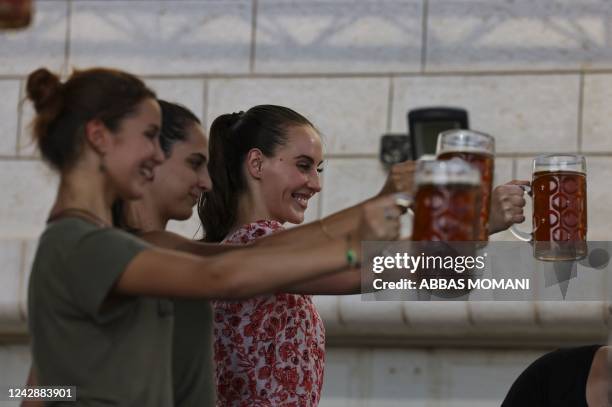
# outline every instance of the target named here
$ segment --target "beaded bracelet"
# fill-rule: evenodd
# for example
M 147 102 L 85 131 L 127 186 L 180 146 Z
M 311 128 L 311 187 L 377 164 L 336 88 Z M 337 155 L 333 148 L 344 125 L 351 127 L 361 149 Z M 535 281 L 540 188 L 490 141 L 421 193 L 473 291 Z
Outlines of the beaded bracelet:
M 360 262 L 356 252 L 353 248 L 353 246 L 351 240 L 351 235 L 347 233 L 346 238 L 347 248 L 346 252 L 346 256 L 347 262 L 350 268 L 354 268 L 358 269 L 360 266 Z
M 350 234 L 346 234 L 346 243 L 347 247 L 346 252 L 346 259 L 347 263 L 350 268 L 358 268 L 360 265 L 359 260 L 355 251 L 352 247 L 351 242 L 351 238 Z M 325 236 L 331 240 L 335 240 L 336 239 L 329 231 L 326 227 L 322 220 L 319 220 L 318 222 L 322 231 Z
M 359 266 L 359 262 L 357 258 L 357 256 L 354 250 L 348 246 L 348 248 L 346 252 L 346 256 L 347 262 L 350 268 L 358 268 Z M 348 242 L 349 238 L 347 238 Z

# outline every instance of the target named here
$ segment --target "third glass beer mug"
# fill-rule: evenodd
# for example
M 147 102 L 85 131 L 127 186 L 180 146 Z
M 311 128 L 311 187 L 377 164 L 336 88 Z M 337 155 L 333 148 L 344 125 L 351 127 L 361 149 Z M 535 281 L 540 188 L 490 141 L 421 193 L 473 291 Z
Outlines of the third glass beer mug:
M 587 199 L 586 176 L 586 160 L 582 155 L 562 154 L 549 154 L 536 157 L 533 161 L 533 172 L 530 194 L 533 200 L 533 233 L 523 233 L 513 226 L 511 230 L 516 237 L 525 241 L 532 241 L 534 245 L 534 256 L 541 260 L 553 261 L 558 260 L 576 260 L 584 257 L 587 252 L 586 236 L 587 232 Z
M 414 219 L 413 225 L 412 240 L 419 241 L 478 241 L 478 228 L 481 196 L 480 195 L 480 172 L 461 159 L 453 159 L 446 161 L 419 161 L 415 174 Z
M 461 158 L 478 169 L 481 177 L 481 192 L 482 202 L 480 211 L 479 230 L 477 240 L 484 241 L 488 241 L 488 224 L 491 199 L 494 165 L 494 139 L 490 135 L 470 130 L 450 130 L 440 133 L 438 138 L 437 147 L 437 156 L 439 160 L 447 160 L 453 158 Z

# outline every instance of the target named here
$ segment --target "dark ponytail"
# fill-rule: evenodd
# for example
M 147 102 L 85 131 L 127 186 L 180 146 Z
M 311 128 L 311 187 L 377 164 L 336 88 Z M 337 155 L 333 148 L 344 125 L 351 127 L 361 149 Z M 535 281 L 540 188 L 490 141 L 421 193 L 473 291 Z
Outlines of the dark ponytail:
M 259 105 L 244 112 L 221 115 L 213 121 L 210 130 L 208 169 L 214 186 L 212 190 L 204 194 L 198 205 L 198 213 L 204 229 L 204 240 L 208 242 L 220 242 L 225 238 L 236 221 L 239 198 L 246 188 L 246 181 L 243 174 L 243 163 L 248 152 L 254 148 L 259 148 L 266 157 L 274 156 L 276 149 L 287 143 L 287 128 L 294 126 L 314 126 L 303 116 L 289 108 L 272 105 Z

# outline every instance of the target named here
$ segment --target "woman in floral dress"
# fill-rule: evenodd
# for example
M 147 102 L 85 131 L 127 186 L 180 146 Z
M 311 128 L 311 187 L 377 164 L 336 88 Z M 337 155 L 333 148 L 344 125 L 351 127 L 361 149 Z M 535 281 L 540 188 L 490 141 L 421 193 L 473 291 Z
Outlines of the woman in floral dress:
M 285 223 L 301 224 L 309 201 L 321 188 L 319 175 L 322 170 L 323 157 L 321 138 L 316 128 L 303 116 L 289 108 L 271 105 L 261 105 L 244 112 L 220 115 L 213 123 L 210 130 L 210 156 L 209 169 L 214 187 L 199 204 L 199 214 L 203 224 L 207 241 L 240 244 L 257 243 L 258 239 L 282 230 Z M 312 294 L 352 294 L 361 292 L 359 272 L 347 271 L 287 287 L 283 292 L 242 301 L 215 301 L 213 326 L 218 406 L 255 407 L 262 406 L 313 407 L 318 405 L 323 383 L 325 330 L 321 319 L 312 301 Z M 514 222 L 514 212 L 522 212 L 523 203 L 512 201 L 502 208 L 501 203 L 523 192 L 504 186 L 496 189 L 493 195 L 496 231 L 505 229 Z M 327 238 L 337 238 L 355 229 L 359 204 L 318 221 Z M 399 191 L 410 191 L 414 167 L 412 162 L 394 166 L 380 194 Z
M 246 112 L 223 115 L 214 120 L 210 133 L 210 172 L 216 186 L 206 197 L 199 209 L 208 241 L 245 244 L 283 229 L 283 223 L 302 224 L 309 199 L 321 190 L 319 175 L 322 163 L 322 148 L 320 134 L 307 119 L 289 108 L 267 105 L 255 107 Z M 237 302 L 214 301 L 214 344 L 218 406 L 317 406 L 319 401 L 323 382 L 325 333 L 322 321 L 312 301 L 311 294 L 358 292 L 360 283 L 358 273 L 349 271 L 331 279 L 323 279 L 310 283 L 288 287 L 285 292 Z M 332 220 L 328 227 L 322 226 L 327 233 L 341 233 Z

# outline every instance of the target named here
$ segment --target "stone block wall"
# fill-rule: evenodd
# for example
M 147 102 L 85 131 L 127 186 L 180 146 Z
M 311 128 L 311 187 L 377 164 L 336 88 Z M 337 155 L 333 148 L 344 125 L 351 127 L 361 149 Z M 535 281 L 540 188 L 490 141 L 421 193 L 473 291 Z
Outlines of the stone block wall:
M 530 158 L 542 152 L 580 152 L 588 156 L 589 240 L 610 240 L 612 224 L 612 3 L 606 0 L 272 0 L 129 1 L 37 0 L 34 24 L 24 31 L 0 32 L 0 320 L 4 337 L 9 338 L 25 317 L 24 303 L 28 264 L 34 239 L 41 231 L 57 185 L 57 178 L 40 160 L 28 136 L 33 108 L 24 100 L 24 83 L 28 73 L 42 65 L 66 75 L 74 68 L 111 66 L 141 74 L 162 98 L 180 102 L 193 109 L 207 127 L 218 114 L 242 110 L 259 103 L 285 104 L 308 116 L 323 133 L 327 161 L 323 175 L 323 190 L 308 209 L 308 220 L 323 216 L 377 193 L 386 175 L 377 158 L 380 136 L 387 132 L 406 132 L 406 112 L 412 108 L 441 105 L 468 108 L 472 128 L 494 134 L 497 144 L 496 183 L 530 176 Z M 472 344 L 470 354 L 457 350 L 454 338 L 471 337 L 466 327 L 480 325 L 479 339 L 509 320 L 533 327 L 543 325 L 532 305 L 501 307 L 416 304 L 408 310 L 389 312 L 389 304 L 361 303 L 358 297 L 316 299 L 332 334 L 324 406 L 465 405 L 494 405 L 508 386 L 508 379 L 492 379 L 489 371 L 505 364 L 507 349 L 524 347 L 506 376 L 511 377 L 535 355 L 555 344 L 548 338 L 545 345 L 509 341 L 511 331 L 497 338 L 503 346 Z M 367 334 L 369 348 L 353 348 L 352 335 L 365 335 L 359 324 L 380 320 L 383 330 L 392 330 L 407 315 L 412 315 L 412 329 L 435 338 L 437 326 L 459 326 L 444 333 L 446 339 L 432 350 L 423 340 L 384 350 L 376 334 Z M 567 332 L 558 337 L 558 343 L 601 338 L 605 308 L 602 304 L 572 312 L 554 314 L 557 326 L 586 321 L 586 335 L 578 339 Z M 22 338 L 0 346 L 0 382 L 20 382 L 28 357 Z M 490 391 L 480 399 L 447 396 L 455 389 L 472 386 L 461 378 L 486 376 Z M 423 365 L 442 364 L 449 360 L 466 360 L 459 370 L 446 369 L 443 377 Z M 196 219 L 182 224 L 173 223 L 171 228 L 191 237 L 199 233 Z M 545 329 L 536 328 L 532 337 Z

